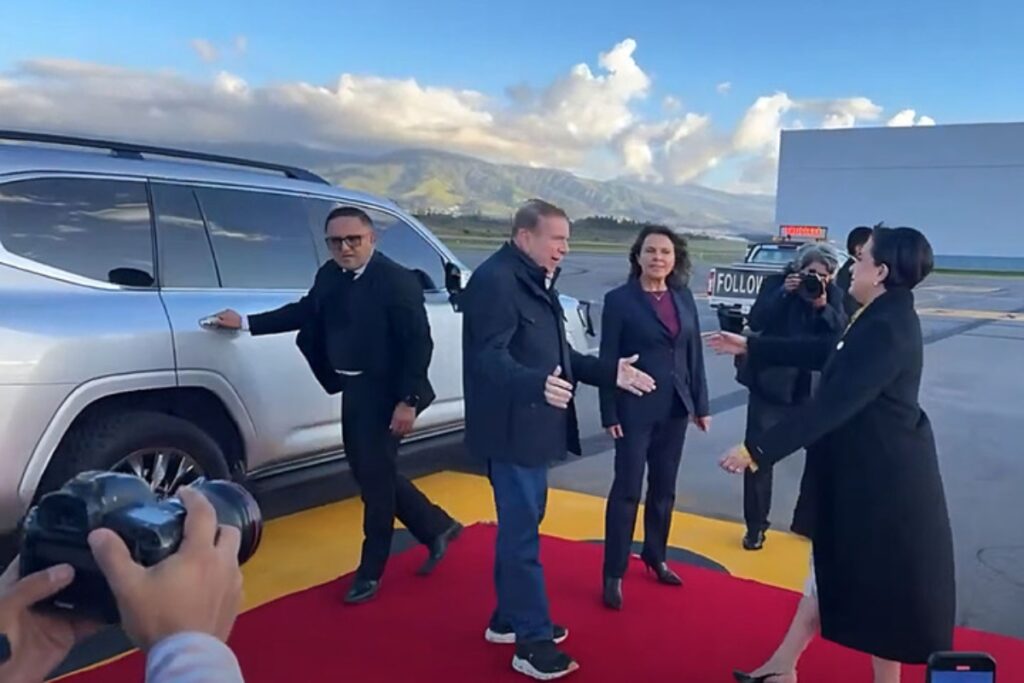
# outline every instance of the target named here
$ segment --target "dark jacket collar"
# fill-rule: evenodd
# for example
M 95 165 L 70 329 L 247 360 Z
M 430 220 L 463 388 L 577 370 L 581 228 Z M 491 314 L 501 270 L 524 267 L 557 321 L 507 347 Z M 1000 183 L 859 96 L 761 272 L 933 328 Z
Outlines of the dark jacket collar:
M 910 289 L 901 287 L 887 290 L 875 299 L 864 312 L 864 316 L 871 312 L 876 313 L 904 309 L 913 309 L 915 301 L 914 292 Z
M 512 241 L 508 241 L 502 247 L 500 252 L 515 268 L 517 273 L 525 277 L 543 290 L 546 290 L 547 271 L 536 263 Z M 559 267 L 551 277 L 551 287 L 553 288 L 561 271 Z

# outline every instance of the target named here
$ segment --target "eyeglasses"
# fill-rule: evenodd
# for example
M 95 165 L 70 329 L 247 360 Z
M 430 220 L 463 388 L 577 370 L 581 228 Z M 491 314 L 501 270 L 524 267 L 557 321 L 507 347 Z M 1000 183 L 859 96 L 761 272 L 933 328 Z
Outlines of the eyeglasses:
M 350 235 L 346 236 L 329 236 L 324 239 L 330 249 L 340 250 L 344 244 L 353 249 L 358 248 L 362 243 L 364 235 Z

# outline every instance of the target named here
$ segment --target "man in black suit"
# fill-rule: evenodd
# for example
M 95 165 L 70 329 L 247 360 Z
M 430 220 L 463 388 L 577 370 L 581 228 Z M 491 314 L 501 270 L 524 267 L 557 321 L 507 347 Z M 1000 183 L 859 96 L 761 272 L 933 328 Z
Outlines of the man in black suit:
M 854 263 L 860 259 L 863 248 L 872 234 L 872 229 L 865 226 L 859 226 L 852 229 L 848 235 L 847 242 L 847 249 L 849 257 L 836 274 L 835 283 L 844 295 L 843 306 L 847 316 L 852 316 L 861 306 L 849 291 L 851 282 L 851 270 Z
M 539 526 L 545 514 L 548 463 L 566 457 L 566 450 L 581 453 L 573 395 L 576 382 L 643 393 L 654 389 L 652 378 L 632 367 L 635 357 L 615 362 L 577 353 L 567 342 L 563 313 L 555 287 L 560 263 L 568 251 L 570 225 L 564 211 L 546 202 L 531 199 L 514 216 L 512 239 L 478 268 L 458 300 L 464 313 L 463 348 L 467 448 L 472 456 L 487 462 L 497 510 L 498 526 L 495 572 L 498 604 L 484 636 L 489 642 L 515 644 L 513 669 L 541 681 L 559 678 L 579 668 L 572 658 L 555 647 L 568 636 L 566 629 L 551 622 L 539 554 Z
M 429 556 L 419 573 L 430 574 L 462 527 L 397 471 L 397 448 L 401 439 L 410 432 L 418 414 L 432 403 L 435 397 L 427 375 L 433 348 L 422 288 L 415 274 L 375 250 L 376 236 L 371 218 L 358 207 L 337 207 L 327 217 L 324 236 L 334 258 L 319 269 L 312 288 L 301 300 L 269 312 L 248 317 L 248 328 L 254 336 L 300 330 L 296 342 L 318 380 L 329 394 L 343 392 L 342 425 L 346 457 L 361 491 L 364 504 L 364 540 L 360 565 L 345 602 L 363 603 L 376 595 L 389 553 L 396 514 L 418 541 L 428 547 Z M 216 314 L 219 325 L 233 330 L 246 327 L 239 313 L 229 310 Z

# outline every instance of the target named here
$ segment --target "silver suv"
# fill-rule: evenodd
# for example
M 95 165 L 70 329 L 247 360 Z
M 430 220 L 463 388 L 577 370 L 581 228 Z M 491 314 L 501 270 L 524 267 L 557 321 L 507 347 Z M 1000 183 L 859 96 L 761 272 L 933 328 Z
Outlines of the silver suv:
M 0 130 L 0 533 L 14 529 L 32 500 L 85 469 L 115 469 L 143 476 L 157 493 L 166 494 L 200 475 L 241 479 L 262 478 L 341 460 L 340 398 L 323 393 L 289 335 L 254 338 L 247 334 L 204 330 L 199 321 L 213 312 L 231 307 L 244 314 L 265 311 L 297 299 L 310 286 L 319 264 L 329 258 L 323 238 L 324 217 L 337 204 L 357 205 L 370 213 L 380 231 L 379 249 L 422 277 L 435 347 L 430 374 L 438 399 L 420 418 L 410 442 L 451 433 L 462 429 L 461 317 L 452 301 L 470 273 L 430 231 L 391 201 L 333 186 L 307 170 L 261 162 L 107 141 Z M 570 342 L 587 352 L 592 332 L 587 304 L 563 296 Z

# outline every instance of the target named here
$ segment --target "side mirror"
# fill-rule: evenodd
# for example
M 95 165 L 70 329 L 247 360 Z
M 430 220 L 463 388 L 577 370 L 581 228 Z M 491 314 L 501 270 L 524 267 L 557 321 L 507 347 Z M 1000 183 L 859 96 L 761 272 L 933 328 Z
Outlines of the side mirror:
M 445 264 L 445 287 L 450 294 L 457 294 L 462 291 L 464 285 L 462 271 L 460 267 L 452 261 Z
M 467 280 L 467 276 L 457 264 L 453 262 L 445 262 L 445 287 L 449 294 L 449 300 L 454 310 L 459 312 L 458 298 L 465 286 Z

